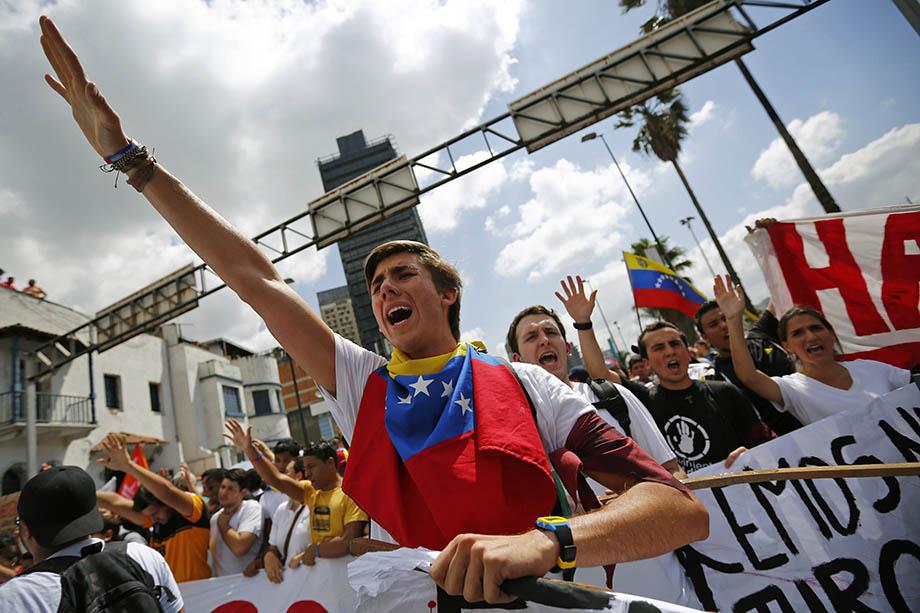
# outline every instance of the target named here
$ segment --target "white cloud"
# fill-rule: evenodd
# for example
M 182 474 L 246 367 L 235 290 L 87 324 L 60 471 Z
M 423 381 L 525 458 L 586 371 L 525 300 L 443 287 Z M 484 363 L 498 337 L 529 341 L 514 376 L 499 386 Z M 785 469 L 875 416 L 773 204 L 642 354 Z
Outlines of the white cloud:
M 528 179 L 533 172 L 535 162 L 530 158 L 522 158 L 517 160 L 513 163 L 508 177 L 513 181 L 522 181 Z
M 839 115 L 829 111 L 822 111 L 803 122 L 797 118 L 788 124 L 788 129 L 802 151 L 813 165 L 819 164 L 831 158 L 843 140 L 846 133 Z M 752 169 L 751 173 L 754 178 L 765 181 L 773 188 L 790 187 L 801 179 L 801 174 L 784 141 L 780 138 L 776 138 L 761 152 Z
M 49 68 L 38 43 L 37 14 L 47 11 L 79 53 L 90 77 L 98 82 L 132 136 L 155 147 L 158 159 L 224 216 L 252 235 L 302 211 L 305 203 L 323 192 L 313 160 L 335 151 L 335 138 L 363 127 L 368 138 L 392 133 L 406 152 L 420 151 L 481 118 L 483 107 L 497 94 L 514 88 L 511 72 L 523 1 L 407 0 L 383 3 L 370 0 L 309 3 L 296 0 L 214 0 L 210 2 L 119 0 L 0 3 L 0 71 L 7 87 L 0 89 L 0 105 L 7 119 L 0 137 L 0 206 L 6 219 L 16 216 L 16 236 L 1 243 L 0 260 L 5 268 L 20 277 L 35 277 L 55 300 L 91 312 L 141 287 L 193 258 L 146 202 L 123 184 L 111 190 L 113 177 L 96 172 L 99 162 L 81 137 L 63 103 L 40 79 Z M 199 311 L 185 316 L 195 320 L 194 336 L 229 336 L 258 343 L 272 342 L 256 316 L 227 291 L 204 301 Z M 438 211 L 444 228 L 454 224 L 462 209 L 476 206 L 503 179 L 504 168 L 494 163 L 458 183 L 459 198 Z M 281 268 L 309 293 L 305 285 L 326 273 L 326 256 L 309 250 L 295 256 Z
M 699 127 L 711 120 L 715 117 L 715 112 L 718 106 L 713 100 L 707 100 L 699 111 L 695 112 L 690 115 L 690 128 L 694 129 Z
M 463 210 L 481 209 L 485 207 L 487 199 L 504 185 L 508 178 L 504 163 L 500 160 L 484 166 L 460 178 L 443 185 L 422 197 L 419 211 L 426 230 L 435 232 L 452 230 L 456 227 Z M 490 157 L 486 151 L 480 151 L 473 154 L 459 157 L 456 161 L 457 168 L 465 168 Z
M 890 131 L 856 151 L 842 156 L 822 172 L 827 186 L 845 211 L 904 202 L 904 196 L 920 199 L 920 190 L 916 178 L 920 173 L 920 123 L 903 126 Z M 743 239 L 747 233 L 744 225 L 752 225 L 755 219 L 766 217 L 793 219 L 819 214 L 821 210 L 808 185 L 803 183 L 797 186 L 788 198 L 774 206 L 748 215 L 737 224 L 720 235 L 720 241 L 755 302 L 767 296 L 768 292 L 761 272 Z M 616 343 L 621 346 L 622 342 L 614 322 L 618 322 L 628 343 L 634 343 L 639 331 L 625 268 L 619 257 L 613 257 L 598 271 L 589 275 L 592 284 L 598 291 L 598 301 L 603 307 L 613 329 Z M 697 247 L 687 252 L 688 259 L 696 265 L 689 271 L 698 289 L 710 296 L 713 282 Z M 718 273 L 724 270 L 712 242 L 698 224 L 695 229 L 702 240 L 703 249 Z M 602 345 L 606 346 L 606 331 L 596 323 L 597 334 Z
M 534 171 L 530 178 L 530 185 L 533 195 L 531 199 L 518 207 L 519 221 L 509 229 L 514 239 L 502 249 L 496 261 L 495 272 L 504 276 L 512 276 L 527 272 L 529 280 L 564 271 L 593 258 L 613 254 L 620 242 L 624 228 L 621 223 L 628 209 L 624 198 L 626 191 L 622 181 L 613 165 L 592 170 L 583 170 L 563 158 L 553 166 Z M 648 175 L 623 164 L 624 171 L 635 189 L 642 189 L 649 184 Z

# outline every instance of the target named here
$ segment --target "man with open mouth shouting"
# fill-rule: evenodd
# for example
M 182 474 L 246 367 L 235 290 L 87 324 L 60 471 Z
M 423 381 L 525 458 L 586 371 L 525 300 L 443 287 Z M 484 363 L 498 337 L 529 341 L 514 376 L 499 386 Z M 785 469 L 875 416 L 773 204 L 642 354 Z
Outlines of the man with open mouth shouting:
M 395 349 L 389 362 L 337 336 L 286 282 L 255 244 L 211 209 L 152 157 L 149 149 L 127 138 L 120 118 L 86 74 L 77 56 L 48 17 L 41 17 L 41 44 L 57 78 L 45 75 L 49 86 L 65 100 L 85 138 L 112 169 L 128 174 L 128 181 L 223 280 L 260 315 L 275 338 L 322 389 L 336 421 L 352 447 L 343 488 L 374 520 L 373 536 L 383 536 L 386 530 L 399 544 L 443 549 L 430 574 L 449 594 L 462 594 L 468 601 L 510 601 L 498 588 L 504 579 L 545 573 L 556 564 L 566 569 L 578 564 L 593 566 L 654 556 L 708 536 L 708 513 L 690 492 L 623 435 L 605 436 L 610 428 L 583 398 L 537 365 L 515 365 L 513 372 L 476 343 L 459 343 L 460 281 L 455 269 L 424 244 L 399 242 L 381 245 L 366 259 L 365 270 L 377 323 Z M 563 449 L 579 454 L 589 474 L 621 496 L 600 510 L 566 521 L 548 516 L 558 497 L 546 454 Z M 601 438 L 622 449 L 611 462 L 608 449 L 590 444 Z
M 747 449 L 772 439 L 775 435 L 758 417 L 749 399 L 735 386 L 726 382 L 693 380 L 689 375 L 690 356 L 686 337 L 673 323 L 658 321 L 645 327 L 639 337 L 638 346 L 641 356 L 647 358 L 660 383 L 651 390 L 651 413 L 687 473 L 724 460 L 727 468 Z

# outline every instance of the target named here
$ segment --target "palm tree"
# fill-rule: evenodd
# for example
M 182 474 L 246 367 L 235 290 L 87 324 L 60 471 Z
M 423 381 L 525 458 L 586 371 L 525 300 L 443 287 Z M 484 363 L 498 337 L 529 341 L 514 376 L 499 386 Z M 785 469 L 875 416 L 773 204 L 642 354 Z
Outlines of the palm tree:
M 760 102 L 791 153 L 795 161 L 822 207 L 828 213 L 841 212 L 840 208 L 786 127 L 761 88 L 755 80 L 745 64 L 739 57 L 734 60 L 742 75 Z M 641 26 L 642 33 L 648 34 L 671 20 L 682 16 L 708 3 L 711 0 L 658 0 L 658 6 L 655 15 Z M 620 7 L 626 12 L 644 6 L 648 0 L 620 0 Z
M 679 273 L 684 270 L 691 268 L 694 264 L 686 258 L 686 250 L 682 247 L 669 244 L 669 237 L 665 236 L 661 236 L 659 240 L 664 253 L 664 257 L 671 263 L 670 268 Z M 630 245 L 630 249 L 635 254 L 655 260 L 654 254 L 658 251 L 655 242 L 644 237 Z M 662 263 L 667 265 L 667 261 Z
M 657 320 L 664 320 L 675 324 L 691 339 L 696 339 L 696 333 L 693 319 L 681 312 L 673 309 L 650 308 L 644 307 L 640 311 L 647 316 Z M 670 268 L 678 273 L 692 267 L 693 263 L 686 258 L 686 250 L 682 247 L 669 244 L 668 236 L 660 236 L 660 245 L 666 257 L 671 263 Z M 657 250 L 655 242 L 644 237 L 630 245 L 631 251 L 636 254 L 654 260 Z M 688 277 L 683 277 L 686 281 L 691 282 Z
M 678 161 L 683 138 L 688 134 L 687 125 L 689 121 L 688 110 L 679 91 L 675 88 L 660 93 L 656 96 L 621 112 L 616 128 L 633 127 L 640 121 L 639 130 L 633 141 L 633 151 L 649 155 L 653 154 L 661 160 L 672 164 L 685 188 L 700 218 L 707 230 L 727 271 L 736 284 L 741 285 L 740 280 L 688 181 Z M 749 310 L 756 313 L 752 303 L 747 299 Z

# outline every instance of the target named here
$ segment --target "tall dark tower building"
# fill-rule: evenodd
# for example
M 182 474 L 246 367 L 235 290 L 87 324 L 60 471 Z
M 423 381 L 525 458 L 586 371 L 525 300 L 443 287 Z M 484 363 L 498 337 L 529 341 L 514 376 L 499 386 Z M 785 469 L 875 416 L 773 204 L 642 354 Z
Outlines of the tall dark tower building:
M 427 238 L 416 208 L 411 208 L 372 225 L 359 232 L 338 242 L 339 251 L 358 327 L 361 345 L 382 355 L 388 355 L 390 351 L 388 344 L 379 330 L 371 308 L 370 300 L 363 273 L 363 262 L 372 249 L 381 243 L 391 240 L 411 240 L 427 243 Z M 320 159 L 317 163 L 324 188 L 327 192 L 396 157 L 397 153 L 388 136 L 367 142 L 362 130 L 353 133 L 337 138 L 339 154 Z

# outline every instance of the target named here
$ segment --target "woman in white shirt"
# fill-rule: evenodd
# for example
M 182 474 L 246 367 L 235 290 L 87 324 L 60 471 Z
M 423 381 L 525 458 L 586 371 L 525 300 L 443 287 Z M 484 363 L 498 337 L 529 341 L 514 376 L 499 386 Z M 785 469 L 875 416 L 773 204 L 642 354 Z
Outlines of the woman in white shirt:
M 864 408 L 874 399 L 910 383 L 910 371 L 881 362 L 870 360 L 837 361 L 835 351 L 838 341 L 831 325 L 819 310 L 808 307 L 796 306 L 786 311 L 779 322 L 778 333 L 784 348 L 796 357 L 799 364 L 799 372 L 780 377 L 770 377 L 756 368 L 745 343 L 742 318 L 745 307 L 743 290 L 726 277 L 724 282 L 720 277 L 715 277 L 714 291 L 718 304 L 728 323 L 732 360 L 737 377 L 749 388 L 762 397 L 770 401 L 781 411 L 788 411 L 806 425 L 842 411 Z

